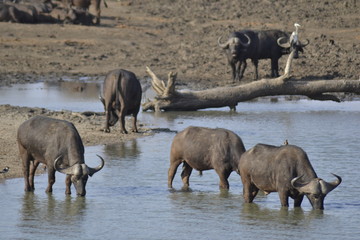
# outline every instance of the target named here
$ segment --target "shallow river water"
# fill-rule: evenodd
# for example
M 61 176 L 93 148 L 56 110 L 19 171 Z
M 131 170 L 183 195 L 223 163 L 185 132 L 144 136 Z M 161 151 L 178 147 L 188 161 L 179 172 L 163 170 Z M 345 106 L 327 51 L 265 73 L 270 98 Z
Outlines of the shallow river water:
M 47 174 L 35 177 L 36 192 L 32 193 L 23 193 L 23 179 L 12 179 L 0 182 L 1 206 L 0 222 L 2 239 L 201 239 L 359 239 L 360 233 L 360 176 L 359 172 L 360 168 L 360 102 L 347 102 L 339 103 L 302 100 L 289 102 L 282 99 L 275 103 L 266 100 L 239 104 L 236 112 L 229 112 L 227 108 L 193 112 L 140 113 L 140 121 L 146 123 L 155 128 L 168 128 L 177 132 L 191 125 L 229 128 L 242 138 L 246 148 L 250 148 L 259 142 L 280 145 L 287 139 L 290 143 L 302 147 L 307 153 L 318 176 L 333 182 L 332 172 L 343 177 L 341 185 L 325 197 L 325 211 L 313 211 L 308 201 L 305 197 L 302 206 L 294 209 L 291 200 L 289 209 L 281 208 L 277 193 L 257 196 L 254 204 L 244 204 L 242 197 L 242 185 L 239 177 L 235 172 L 229 178 L 230 190 L 222 193 L 218 188 L 218 177 L 214 171 L 205 171 L 201 177 L 195 170 L 190 179 L 191 192 L 181 192 L 180 167 L 174 181 L 175 191 L 168 191 L 167 186 L 167 170 L 169 166 L 169 149 L 175 132 L 164 132 L 115 145 L 86 147 L 86 163 L 92 167 L 99 163 L 96 154 L 102 155 L 106 161 L 105 168 L 88 180 L 86 197 L 73 196 L 65 196 L 64 176 L 58 173 L 53 194 L 46 194 Z M 23 105 L 45 107 L 57 110 L 61 109 L 102 111 L 101 103 L 97 100 L 98 84 L 88 93 L 84 91 L 67 93 L 62 87 L 39 84 L 17 85 L 11 88 L 0 88 L 0 104 Z M 8 99 L 15 94 L 21 95 L 23 101 L 16 103 Z M 40 103 L 34 103 L 40 98 Z

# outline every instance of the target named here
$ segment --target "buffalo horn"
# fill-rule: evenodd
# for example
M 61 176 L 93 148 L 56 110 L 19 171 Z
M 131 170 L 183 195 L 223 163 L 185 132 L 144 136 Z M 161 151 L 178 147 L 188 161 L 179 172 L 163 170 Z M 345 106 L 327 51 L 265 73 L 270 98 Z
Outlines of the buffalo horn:
M 64 168 L 60 168 L 58 165 L 59 160 L 63 157 L 61 156 L 60 156 L 56 158 L 54 162 L 54 166 L 55 170 L 61 173 L 66 174 L 72 174 L 73 172 L 73 165 L 72 167 Z
M 313 188 L 313 184 L 312 186 L 311 182 L 303 183 L 298 182 L 298 181 L 302 176 L 298 177 L 297 177 L 291 180 L 291 185 L 297 190 L 301 193 L 312 193 L 314 189 Z
M 284 43 L 282 43 L 280 42 L 284 39 L 288 39 L 285 37 L 281 37 L 277 39 L 277 43 L 280 47 L 285 48 L 290 48 L 290 42 L 288 42 L 288 40 Z
M 251 40 L 249 36 L 246 34 L 242 34 L 248 39 L 247 43 L 242 42 L 240 38 L 239 40 L 242 46 L 247 47 L 251 44 Z
M 95 168 L 92 168 L 88 167 L 89 171 L 89 176 L 91 176 L 102 169 L 105 163 L 104 159 L 100 156 L 98 155 L 97 155 L 101 160 L 101 164 Z
M 307 46 L 310 42 L 307 38 L 306 41 L 306 43 L 305 44 L 300 42 L 301 46 L 303 47 Z
M 219 46 L 224 49 L 228 47 L 229 43 L 229 41 L 228 41 L 225 43 L 220 43 L 220 41 L 222 37 L 221 35 L 218 39 L 218 46 Z
M 303 175 L 296 177 L 291 180 L 291 186 L 295 188 L 296 189 L 300 188 L 306 185 L 307 184 L 302 184 L 297 182 L 299 179 L 303 177 Z
M 342 182 L 342 178 L 339 176 L 332 173 L 331 174 L 333 175 L 338 179 L 336 180 L 335 181 L 330 183 L 322 180 L 321 182 L 320 180 L 321 188 L 324 195 L 325 193 L 325 195 L 332 191 L 334 189 Z

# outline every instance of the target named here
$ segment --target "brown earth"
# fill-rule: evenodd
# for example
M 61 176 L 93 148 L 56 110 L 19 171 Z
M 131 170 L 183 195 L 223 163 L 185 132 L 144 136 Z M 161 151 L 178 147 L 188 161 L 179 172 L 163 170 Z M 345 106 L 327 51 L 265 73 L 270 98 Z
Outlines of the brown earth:
M 234 30 L 249 29 L 278 29 L 290 32 L 294 30 L 294 22 L 301 24 L 300 39 L 309 39 L 310 43 L 301 58 L 295 61 L 292 72 L 294 79 L 359 79 L 360 57 L 360 3 L 355 0 L 347 0 L 343 1 L 331 0 L 322 1 L 300 0 L 277 1 L 269 0 L 240 1 L 202 0 L 157 0 L 152 1 L 134 0 L 107 1 L 109 8 L 102 7 L 101 26 L 82 26 L 76 25 L 0 23 L 0 87 L 14 83 L 21 83 L 41 81 L 57 81 L 68 78 L 75 79 L 86 76 L 102 80 L 107 72 L 116 68 L 122 68 L 135 72 L 138 77 L 146 82 L 145 66 L 149 66 L 160 78 L 166 79 L 168 71 L 178 71 L 178 87 L 202 89 L 233 84 L 229 67 L 224 52 L 217 45 L 218 36 L 226 36 Z M 34 115 L 42 114 L 74 122 L 84 140 L 84 145 L 107 144 L 152 133 L 144 125 L 141 134 L 131 134 L 124 136 L 115 131 L 109 134 L 98 131 L 104 116 L 86 116 L 69 112 L 54 112 L 43 109 L 20 108 L 6 105 L 0 107 L 0 169 L 6 166 L 10 166 L 10 171 L 0 177 L 21 177 L 21 170 L 16 143 L 16 130 L 20 123 Z M 269 61 L 262 60 L 259 65 L 259 77 L 269 77 L 270 69 Z M 249 63 L 245 75 L 244 83 L 252 80 L 254 67 Z M 287 58 L 283 57 L 279 64 L 283 67 Z

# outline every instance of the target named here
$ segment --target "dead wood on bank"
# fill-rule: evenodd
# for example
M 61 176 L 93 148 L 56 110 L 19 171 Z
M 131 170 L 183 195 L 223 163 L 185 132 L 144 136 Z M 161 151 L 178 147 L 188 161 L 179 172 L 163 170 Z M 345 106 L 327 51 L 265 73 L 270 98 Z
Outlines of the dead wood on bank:
M 331 93 L 353 93 L 360 94 L 360 80 L 291 80 L 290 73 L 291 64 L 293 59 L 293 51 L 289 56 L 285 68 L 284 75 L 273 79 L 263 79 L 246 84 L 233 87 L 222 87 L 198 91 L 176 91 L 175 86 L 176 78 L 177 74 L 172 72 L 168 73 L 168 79 L 167 83 L 159 79 L 148 66 L 146 70 L 152 80 L 152 87 L 158 95 L 154 99 L 142 105 L 143 111 L 192 111 L 201 109 L 226 107 L 227 106 L 234 110 L 237 103 L 251 100 L 259 97 L 283 95 L 303 95 L 315 100 L 328 100 L 340 102 L 340 99 Z

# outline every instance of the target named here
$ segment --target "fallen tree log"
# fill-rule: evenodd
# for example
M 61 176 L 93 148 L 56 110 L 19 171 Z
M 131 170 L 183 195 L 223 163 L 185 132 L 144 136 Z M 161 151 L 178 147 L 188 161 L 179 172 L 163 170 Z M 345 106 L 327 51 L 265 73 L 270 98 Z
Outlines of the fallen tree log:
M 158 95 L 152 100 L 147 102 L 142 105 L 143 111 L 192 111 L 201 109 L 226 107 L 227 106 L 234 110 L 238 102 L 248 101 L 260 97 L 268 96 L 291 95 L 303 95 L 315 100 L 328 100 L 340 102 L 340 99 L 331 93 L 353 93 L 360 94 L 360 80 L 296 80 L 292 80 L 289 74 L 293 56 L 293 51 L 289 56 L 285 68 L 284 75 L 273 79 L 264 79 L 233 87 L 222 87 L 198 91 L 176 91 L 175 86 L 176 78 L 177 74 L 170 72 L 168 75 L 168 79 L 167 83 L 160 79 L 147 67 L 146 71 L 152 79 L 152 87 Z

